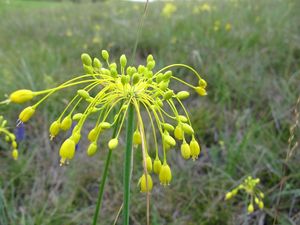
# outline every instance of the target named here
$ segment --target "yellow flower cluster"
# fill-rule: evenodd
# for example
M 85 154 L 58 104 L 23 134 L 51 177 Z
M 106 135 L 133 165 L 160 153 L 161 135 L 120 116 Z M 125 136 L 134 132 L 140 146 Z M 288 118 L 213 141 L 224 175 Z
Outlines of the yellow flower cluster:
M 6 121 L 2 115 L 0 115 L 0 135 L 3 134 L 5 135 L 5 141 L 11 144 L 12 150 L 12 155 L 13 159 L 17 160 L 18 158 L 18 154 L 16 138 L 14 134 L 10 132 L 6 126 L 7 124 L 7 119 Z
M 171 3 L 166 3 L 163 9 L 162 10 L 162 15 L 166 17 L 166 18 L 170 18 L 177 10 L 177 8 L 175 4 Z
M 258 209 L 263 209 L 264 207 L 264 203 L 263 201 L 264 197 L 264 193 L 260 191 L 257 187 L 257 183 L 258 185 L 260 181 L 259 177 L 255 179 L 250 176 L 248 176 L 240 185 L 232 190 L 226 194 L 225 199 L 226 200 L 228 200 L 234 197 L 238 192 L 239 191 L 245 191 L 248 196 L 249 200 L 248 202 L 250 202 L 247 208 L 248 213 L 252 213 L 254 210 L 254 203 L 260 208 Z
M 13 92 L 10 96 L 8 101 L 16 103 L 24 103 L 38 96 L 43 96 L 36 104 L 27 107 L 20 113 L 19 120 L 26 123 L 34 114 L 38 106 L 51 95 L 66 88 L 77 86 L 84 86 L 79 89 L 58 118 L 52 123 L 49 129 L 51 138 L 57 136 L 60 132 L 69 130 L 75 121 L 76 125 L 72 130 L 72 135 L 63 142 L 59 151 L 61 165 L 68 163 L 75 155 L 75 147 L 81 138 L 83 127 L 88 118 L 93 115 L 97 116 L 97 121 L 88 134 L 90 144 L 87 148 L 87 156 L 93 156 L 98 150 L 98 138 L 104 132 L 115 126 L 118 128 L 116 134 L 108 143 L 108 148 L 112 150 L 118 147 L 120 134 L 130 105 L 134 108 L 137 119 L 137 125 L 133 137 L 133 142 L 136 146 L 141 144 L 144 155 L 143 162 L 145 170 L 140 180 L 141 191 L 150 191 L 152 187 L 151 171 L 158 174 L 161 184 L 165 185 L 169 184 L 172 178 L 171 170 L 167 162 L 167 151 L 176 145 L 176 139 L 182 142 L 181 147 L 181 154 L 184 159 L 196 159 L 200 153 L 200 147 L 196 139 L 187 111 L 182 102 L 191 94 L 187 91 L 174 92 L 169 86 L 171 80 L 179 82 L 194 90 L 201 96 L 205 96 L 207 84 L 194 69 L 184 64 L 173 64 L 165 67 L 154 73 L 155 61 L 152 55 L 147 56 L 146 65 L 132 66 L 127 66 L 127 59 L 125 55 L 120 56 L 119 69 L 117 63 L 111 62 L 108 51 L 104 50 L 100 53 L 107 67 L 103 66 L 99 58 L 92 59 L 87 53 L 81 55 L 83 66 L 86 74 L 74 78 L 54 88 L 36 92 L 24 89 Z M 175 76 L 168 68 L 183 67 L 190 70 L 197 78 L 198 82 L 196 86 L 190 84 Z M 155 158 L 153 162 L 148 150 L 149 145 L 146 140 L 143 117 L 141 113 L 142 109 L 146 111 L 153 135 L 154 146 Z M 160 160 L 158 144 L 160 139 L 162 143 L 163 161 Z M 86 104 L 85 111 L 78 112 L 78 106 Z M 184 113 L 179 114 L 178 105 Z M 175 138 L 171 137 L 173 132 Z

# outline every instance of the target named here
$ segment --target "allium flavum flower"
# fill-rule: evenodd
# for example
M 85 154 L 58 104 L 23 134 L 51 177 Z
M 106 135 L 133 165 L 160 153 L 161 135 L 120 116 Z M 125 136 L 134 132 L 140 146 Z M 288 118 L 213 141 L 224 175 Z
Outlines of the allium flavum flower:
M 98 150 L 98 140 L 100 135 L 114 126 L 118 127 L 116 134 L 108 143 L 108 148 L 112 150 L 117 149 L 119 142 L 119 138 L 129 107 L 133 107 L 137 120 L 136 128 L 132 138 L 134 145 L 142 145 L 144 172 L 140 179 L 141 191 L 146 192 L 152 189 L 151 171 L 157 174 L 162 185 L 168 185 L 172 178 L 171 169 L 167 162 L 167 151 L 171 148 L 176 146 L 176 139 L 181 142 L 181 154 L 184 159 L 196 159 L 200 153 L 200 147 L 196 139 L 187 111 L 181 101 L 187 99 L 190 95 L 188 91 L 182 91 L 175 93 L 169 86 L 170 81 L 174 80 L 193 89 L 201 96 L 205 96 L 207 84 L 193 68 L 183 64 L 172 64 L 154 73 L 155 62 L 152 55 L 148 55 L 146 65 L 139 65 L 138 67 L 128 66 L 125 54 L 120 57 L 120 67 L 110 61 L 109 53 L 103 49 L 102 56 L 108 68 L 104 68 L 98 57 L 93 59 L 85 52 L 81 57 L 86 74 L 72 79 L 54 88 L 36 92 L 24 89 L 13 92 L 9 98 L 9 102 L 22 103 L 29 101 L 38 96 L 42 96 L 38 102 L 27 107 L 20 113 L 19 120 L 25 124 L 34 114 L 38 106 L 51 95 L 59 91 L 76 86 L 81 86 L 58 118 L 51 125 L 49 131 L 52 139 L 62 131 L 70 130 L 72 124 L 76 121 L 76 125 L 72 130 L 72 135 L 63 142 L 59 151 L 61 165 L 67 164 L 75 156 L 75 147 L 81 138 L 81 134 L 85 123 L 91 115 L 97 115 L 98 119 L 93 129 L 89 131 L 88 138 L 90 144 L 87 148 L 87 154 L 92 157 Z M 194 86 L 173 75 L 169 69 L 175 67 L 185 67 L 195 74 L 198 84 Z M 149 148 L 146 138 L 144 123 L 141 112 L 142 108 L 147 113 L 153 133 L 154 147 Z M 86 110 L 78 112 L 78 105 L 86 105 Z M 160 153 L 158 144 L 161 139 L 162 159 Z M 150 150 L 155 150 L 154 161 L 151 155 Z M 179 114 L 178 105 L 185 114 Z M 175 139 L 171 136 L 173 132 Z
M 5 141 L 11 144 L 12 151 L 12 155 L 13 159 L 17 160 L 18 158 L 18 154 L 16 138 L 14 134 L 9 131 L 6 125 L 7 125 L 7 122 L 1 114 L 0 116 L 0 135 L 5 135 Z
M 247 195 L 249 204 L 247 208 L 248 213 L 252 213 L 254 210 L 254 202 L 258 207 L 259 209 L 263 209 L 264 207 L 263 198 L 264 200 L 264 195 L 257 187 L 257 185 L 260 181 L 259 177 L 255 179 L 250 176 L 248 176 L 240 185 L 232 190 L 226 194 L 225 199 L 226 200 L 228 200 L 234 197 L 238 192 L 239 191 L 245 191 Z

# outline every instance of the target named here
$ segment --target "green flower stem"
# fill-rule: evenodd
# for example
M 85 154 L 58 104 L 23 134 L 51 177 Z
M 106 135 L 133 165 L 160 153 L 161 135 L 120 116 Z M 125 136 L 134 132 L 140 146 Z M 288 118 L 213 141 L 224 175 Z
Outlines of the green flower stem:
M 129 225 L 129 219 L 130 203 L 129 205 L 130 199 L 130 183 L 131 177 L 132 157 L 132 143 L 134 128 L 133 130 L 134 120 L 134 108 L 133 104 L 130 104 L 128 110 L 128 114 L 126 130 L 126 147 L 124 165 L 124 179 L 123 183 L 124 187 L 123 192 L 124 190 L 123 201 L 124 206 L 123 209 L 123 225 Z
M 98 194 L 97 202 L 95 212 L 93 218 L 93 225 L 96 225 L 97 223 L 100 207 L 101 209 L 103 195 L 104 191 L 104 189 L 106 181 L 108 170 L 110 164 L 112 152 L 112 150 L 109 150 L 107 156 L 105 163 L 105 166 L 102 177 L 99 189 Z M 115 137 L 116 134 L 118 129 L 117 123 L 114 128 L 114 129 L 112 137 Z

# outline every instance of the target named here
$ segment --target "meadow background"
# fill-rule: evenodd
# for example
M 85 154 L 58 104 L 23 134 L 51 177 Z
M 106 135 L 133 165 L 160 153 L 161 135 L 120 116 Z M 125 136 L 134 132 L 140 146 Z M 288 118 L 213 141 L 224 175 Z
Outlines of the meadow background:
M 178 149 L 172 151 L 169 155 L 173 176 L 170 186 L 164 188 L 155 177 L 155 185 L 151 195 L 151 225 L 170 224 L 174 225 L 277 224 L 300 225 L 300 161 L 299 146 L 286 161 L 286 156 L 289 149 L 290 126 L 297 123 L 293 113 L 300 91 L 300 2 L 296 0 L 226 0 L 153 2 L 149 4 L 144 24 L 142 28 L 134 64 L 143 63 L 148 53 L 154 54 L 158 68 L 173 63 L 184 63 L 195 67 L 208 82 L 208 96 L 201 98 L 193 93 L 187 104 L 198 139 L 202 147 L 201 157 L 196 162 L 183 160 Z M 47 1 L 10 1 L 0 2 L 0 100 L 5 99 L 10 92 L 22 88 L 39 90 L 52 87 L 76 75 L 83 73 L 80 56 L 84 51 L 99 58 L 101 49 L 107 49 L 116 60 L 123 53 L 131 57 L 137 34 L 138 26 L 145 4 L 122 1 L 89 2 Z M 48 128 L 76 90 L 54 96 L 39 108 L 38 112 L 26 125 L 26 138 L 19 145 L 19 161 L 13 161 L 10 155 L 10 149 L 2 139 L 0 143 L 0 225 L 79 225 L 91 224 L 100 179 L 107 150 L 104 137 L 102 148 L 94 158 L 88 158 L 85 153 L 87 141 L 81 141 L 76 157 L 67 167 L 59 167 L 58 149 L 65 137 L 61 135 L 53 141 L 49 140 Z M 122 146 L 113 155 L 101 216 L 101 224 L 112 224 L 122 203 L 122 171 L 123 159 Z M 224 201 L 224 194 L 249 175 L 262 179 L 259 187 L 265 192 L 265 209 L 247 215 L 245 195 L 238 195 L 234 200 Z M 136 153 L 132 187 L 131 225 L 145 224 L 146 206 L 145 194 L 140 193 L 136 184 L 140 175 L 140 155 Z M 0 113 L 8 119 L 12 130 L 19 113 L 24 106 L 11 104 L 7 106 L 0 105 Z M 187 70 L 174 70 L 175 74 L 193 82 L 193 77 Z M 298 127 L 293 143 L 300 139 Z M 284 186 L 280 192 L 280 183 Z M 274 224 L 274 217 L 279 218 Z

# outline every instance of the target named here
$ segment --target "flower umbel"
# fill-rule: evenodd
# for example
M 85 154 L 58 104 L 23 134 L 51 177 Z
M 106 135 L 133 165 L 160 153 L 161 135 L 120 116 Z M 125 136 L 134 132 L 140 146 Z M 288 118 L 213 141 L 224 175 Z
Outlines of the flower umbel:
M 239 186 L 226 193 L 225 200 L 228 200 L 234 197 L 238 192 L 238 191 L 242 191 L 246 192 L 249 204 L 247 208 L 247 210 L 249 214 L 253 212 L 254 212 L 254 204 L 256 204 L 260 210 L 264 208 L 264 201 L 263 203 L 264 196 L 263 192 L 258 189 L 257 184 L 259 184 L 260 180 L 261 179 L 257 178 L 255 179 L 250 176 L 248 176 Z
M 12 152 L 12 156 L 14 160 L 17 160 L 18 158 L 18 152 L 17 147 L 16 136 L 8 130 L 7 123 L 7 119 L 6 121 L 2 115 L 0 115 L 0 135 L 3 134 L 5 135 L 5 141 L 11 144 Z
M 127 66 L 127 59 L 125 55 L 120 56 L 119 66 L 115 63 L 110 61 L 110 55 L 105 49 L 101 53 L 103 60 L 92 58 L 84 52 L 81 57 L 85 74 L 74 78 L 54 88 L 40 91 L 20 90 L 13 92 L 7 101 L 18 103 L 30 101 L 39 96 L 42 96 L 36 103 L 25 108 L 19 115 L 19 121 L 26 123 L 34 114 L 38 106 L 53 94 L 66 88 L 77 87 L 75 94 L 61 114 L 51 125 L 49 129 L 51 139 L 58 135 L 61 131 L 66 131 L 70 129 L 73 122 L 77 122 L 71 133 L 70 137 L 63 142 L 59 151 L 61 165 L 67 164 L 76 154 L 75 147 L 81 138 L 81 134 L 86 121 L 92 116 L 97 116 L 97 121 L 88 134 L 90 144 L 87 148 L 87 156 L 94 156 L 98 151 L 98 142 L 100 135 L 113 127 L 117 126 L 117 133 L 108 143 L 108 149 L 113 150 L 118 147 L 120 134 L 123 127 L 129 106 L 133 106 L 137 119 L 136 128 L 132 138 L 135 146 L 141 145 L 144 152 L 143 163 L 145 170 L 140 182 L 142 192 L 152 191 L 152 180 L 148 173 L 154 172 L 159 175 L 160 182 L 164 185 L 169 184 L 172 178 L 171 169 L 167 162 L 167 150 L 176 146 L 177 140 L 181 142 L 181 151 L 184 159 L 196 159 L 200 153 L 200 147 L 195 137 L 195 132 L 190 121 L 188 113 L 182 101 L 188 98 L 190 94 L 187 90 L 176 93 L 169 86 L 172 79 L 193 89 L 201 96 L 205 96 L 207 84 L 194 69 L 184 64 L 173 64 L 165 67 L 156 72 L 152 72 L 156 63 L 151 54 L 147 58 L 146 65 L 132 66 Z M 174 76 L 170 69 L 176 67 L 182 67 L 191 71 L 196 77 L 196 86 L 186 82 L 178 77 Z M 153 139 L 153 153 L 147 150 L 151 143 L 147 143 L 144 125 L 145 121 L 140 111 L 145 110 L 152 131 Z M 80 111 L 79 106 L 85 105 L 85 110 Z M 162 148 L 157 145 L 161 140 Z M 150 157 L 155 153 L 155 158 Z M 107 65 L 106 69 L 103 64 Z

